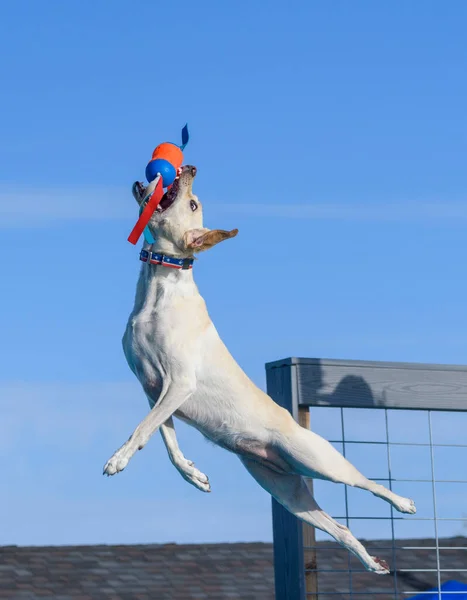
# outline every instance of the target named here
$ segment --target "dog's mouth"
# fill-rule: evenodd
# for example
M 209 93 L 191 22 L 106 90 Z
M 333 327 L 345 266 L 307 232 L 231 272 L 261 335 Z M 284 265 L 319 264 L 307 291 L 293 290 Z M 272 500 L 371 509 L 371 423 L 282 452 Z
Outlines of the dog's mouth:
M 179 176 L 174 181 L 172 185 L 163 196 L 159 204 L 156 209 L 156 212 L 161 213 L 168 209 L 176 200 L 179 188 Z
M 177 177 L 171 187 L 164 194 L 161 200 L 156 209 L 155 213 L 161 213 L 168 209 L 176 200 L 179 188 L 179 177 Z M 141 182 L 135 182 L 134 186 L 134 190 L 138 197 L 140 204 L 144 207 L 148 201 L 150 196 L 147 193 L 147 188 L 150 186 L 146 186 Z
M 157 207 L 155 211 L 157 213 L 162 213 L 172 206 L 177 198 L 180 186 L 180 177 L 183 177 L 185 173 L 194 178 L 197 170 L 196 167 L 186 166 L 181 169 L 170 188 L 166 191 Z M 134 185 L 135 190 L 140 200 L 140 203 L 144 204 L 150 199 L 147 196 L 147 187 L 141 182 L 136 182 Z

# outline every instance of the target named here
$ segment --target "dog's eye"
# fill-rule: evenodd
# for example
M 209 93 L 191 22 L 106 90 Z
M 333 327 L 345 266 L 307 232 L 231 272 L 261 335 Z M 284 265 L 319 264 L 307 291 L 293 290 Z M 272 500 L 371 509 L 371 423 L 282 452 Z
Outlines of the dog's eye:
M 197 210 L 198 206 L 196 202 L 194 200 L 190 200 L 190 205 L 191 209 L 193 212 Z

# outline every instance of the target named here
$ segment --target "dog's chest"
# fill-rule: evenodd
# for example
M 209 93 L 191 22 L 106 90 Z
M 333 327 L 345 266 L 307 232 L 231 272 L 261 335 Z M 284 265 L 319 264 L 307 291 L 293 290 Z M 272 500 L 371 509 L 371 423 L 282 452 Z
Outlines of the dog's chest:
M 129 318 L 123 341 L 124 351 L 129 364 L 133 371 L 138 370 L 139 363 L 143 362 L 149 364 L 153 362 L 160 363 L 159 358 L 164 358 L 170 369 L 170 357 L 176 360 L 178 356 L 197 343 L 206 327 L 211 323 L 204 302 L 192 280 L 172 282 L 165 277 L 161 282 L 154 276 L 140 289 L 135 302 L 135 307 Z

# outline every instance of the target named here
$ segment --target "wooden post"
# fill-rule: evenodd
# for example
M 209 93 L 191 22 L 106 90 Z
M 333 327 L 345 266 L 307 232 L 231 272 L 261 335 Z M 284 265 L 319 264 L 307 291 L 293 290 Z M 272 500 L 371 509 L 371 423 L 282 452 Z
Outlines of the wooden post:
M 316 537 L 315 528 L 302 521 L 303 539 L 303 543 L 304 551 L 303 551 L 305 575 L 305 584 L 307 600 L 318 600 L 318 575 L 317 571 L 316 542 Z M 299 409 L 299 416 L 298 420 L 300 425 L 305 428 L 310 429 L 310 412 L 309 407 L 301 407 Z M 313 481 L 309 479 L 308 486 L 313 492 Z M 311 568 L 315 571 L 310 572 Z
M 272 503 L 272 510 L 274 545 L 275 600 L 306 600 L 303 549 L 303 532 L 302 523 L 273 498 Z M 298 406 L 296 402 L 296 383 L 294 366 L 286 365 L 267 370 L 267 390 L 269 395 L 280 405 L 288 410 L 298 420 Z

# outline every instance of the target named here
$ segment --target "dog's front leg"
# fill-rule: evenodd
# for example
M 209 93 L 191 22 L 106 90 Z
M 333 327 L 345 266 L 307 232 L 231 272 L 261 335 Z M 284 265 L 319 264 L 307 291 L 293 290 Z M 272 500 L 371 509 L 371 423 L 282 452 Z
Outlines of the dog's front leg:
M 160 428 L 161 434 L 167 450 L 170 459 L 172 463 L 185 480 L 203 492 L 211 492 L 209 480 L 207 476 L 196 468 L 193 462 L 185 458 L 179 447 L 173 420 L 171 416 Z
M 176 383 L 173 381 L 167 384 L 167 388 L 163 391 L 158 400 L 149 413 L 137 427 L 126 443 L 118 450 L 114 454 L 105 465 L 103 473 L 110 476 L 115 474 L 123 470 L 137 450 L 141 450 L 146 444 L 158 428 L 169 419 L 172 415 L 192 394 L 195 388 L 195 384 L 189 378 L 185 377 Z M 150 395 L 149 390 L 145 390 L 148 395 Z

